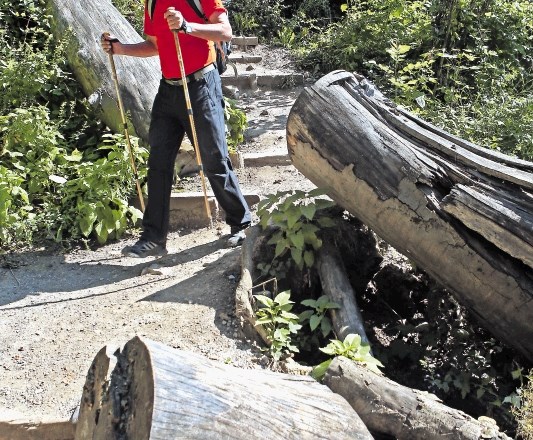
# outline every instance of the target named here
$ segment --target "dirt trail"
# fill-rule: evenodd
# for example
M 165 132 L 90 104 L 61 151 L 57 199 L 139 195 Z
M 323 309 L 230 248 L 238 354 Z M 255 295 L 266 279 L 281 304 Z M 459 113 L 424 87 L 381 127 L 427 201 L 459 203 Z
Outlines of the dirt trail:
M 79 402 L 86 373 L 97 351 L 105 345 L 119 346 L 138 334 L 172 346 L 197 352 L 215 360 L 246 368 L 261 368 L 262 353 L 244 338 L 233 313 L 235 288 L 240 272 L 240 249 L 226 249 L 223 235 L 230 231 L 225 224 L 216 228 L 172 232 L 168 240 L 169 255 L 157 260 L 150 258 L 140 260 L 122 257 L 120 251 L 124 245 L 134 243 L 135 236 L 91 250 L 78 250 L 62 254 L 43 249 L 7 256 L 0 271 L 0 419 L 17 418 L 31 420 L 46 418 L 68 419 Z M 249 125 L 242 153 L 265 151 L 286 153 L 285 132 L 286 118 L 299 90 L 273 91 L 242 91 L 238 104 L 246 109 Z M 257 169 L 245 168 L 237 171 L 243 189 L 263 194 L 294 188 L 314 187 L 290 165 Z M 283 54 L 278 57 L 278 62 L 287 63 Z M 195 185 L 195 179 L 191 179 L 187 185 Z

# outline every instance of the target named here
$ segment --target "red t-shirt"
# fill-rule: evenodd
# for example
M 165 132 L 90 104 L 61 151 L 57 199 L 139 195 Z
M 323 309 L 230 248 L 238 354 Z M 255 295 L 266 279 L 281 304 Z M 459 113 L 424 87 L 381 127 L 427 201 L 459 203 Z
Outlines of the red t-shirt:
M 206 23 L 203 19 L 198 16 L 186 0 L 157 0 L 151 20 L 145 6 L 144 34 L 156 37 L 162 73 L 165 78 L 181 78 L 174 37 L 174 33 L 170 31 L 164 13 L 170 6 L 181 12 L 186 22 Z M 194 72 L 216 61 L 216 57 L 213 42 L 179 32 L 178 34 L 186 75 Z M 226 12 L 221 0 L 200 0 L 205 16 L 209 18 L 214 12 Z

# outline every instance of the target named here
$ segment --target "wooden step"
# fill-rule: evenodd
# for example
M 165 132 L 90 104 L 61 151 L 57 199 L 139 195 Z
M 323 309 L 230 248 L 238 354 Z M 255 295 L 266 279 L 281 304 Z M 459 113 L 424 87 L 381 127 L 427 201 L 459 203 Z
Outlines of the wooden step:
M 232 45 L 241 46 L 257 46 L 258 44 L 258 37 L 254 36 L 234 36 L 231 41 Z

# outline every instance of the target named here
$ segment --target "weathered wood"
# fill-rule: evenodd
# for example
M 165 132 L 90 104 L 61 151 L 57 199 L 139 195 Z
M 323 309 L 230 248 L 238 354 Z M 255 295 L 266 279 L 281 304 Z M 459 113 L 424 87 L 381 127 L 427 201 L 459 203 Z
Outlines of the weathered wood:
M 252 438 L 281 439 L 373 439 L 357 415 L 345 400 L 308 376 L 295 376 L 261 370 L 245 370 L 214 362 L 195 354 L 171 348 L 150 340 L 135 337 L 127 343 L 120 354 L 108 387 L 96 386 L 90 379 L 87 388 L 104 394 L 94 402 L 110 402 L 111 416 L 93 419 L 93 431 L 87 429 L 83 435 L 76 436 L 76 440 L 98 438 L 113 439 L 126 438 L 130 440 L 157 439 L 165 440 L 179 438 L 208 440 L 213 439 L 248 439 Z M 94 437 L 97 428 L 107 433 L 105 437 Z M 82 403 L 82 414 L 84 407 L 90 400 L 84 399 Z
M 324 377 L 324 383 L 347 400 L 372 432 L 390 435 L 399 440 L 448 440 L 511 439 L 500 432 L 494 420 L 485 417 L 477 420 L 460 411 L 447 407 L 434 395 L 403 386 L 385 377 L 380 376 L 344 357 L 338 357 L 333 360 Z
M 246 238 L 242 245 L 241 252 L 241 277 L 235 293 L 235 314 L 239 317 L 242 328 L 247 337 L 269 345 L 270 343 L 266 332 L 261 325 L 256 325 L 257 319 L 253 305 L 255 303 L 252 290 L 253 286 L 253 275 L 255 271 L 255 267 L 253 257 L 261 230 L 260 226 L 253 226 L 246 231 Z M 260 337 L 259 341 L 257 336 Z
M 112 438 L 112 425 L 109 423 L 104 423 L 104 419 L 108 422 L 112 416 L 111 400 L 105 398 L 107 395 L 107 388 L 111 379 L 111 374 L 113 369 L 116 364 L 116 358 L 114 357 L 110 348 L 106 346 L 98 352 L 90 366 L 83 389 L 76 426 L 75 439 L 105 439 Z
M 65 41 L 67 52 L 67 59 L 86 96 L 91 96 L 91 100 L 100 104 L 102 111 L 102 119 L 115 132 L 123 133 L 122 123 L 108 57 L 101 49 L 99 40 L 103 32 L 110 31 L 123 42 L 132 43 L 142 41 L 141 37 L 109 1 L 100 1 L 90 0 L 81 2 L 73 0 L 48 0 L 48 6 L 53 17 L 53 31 L 55 36 Z M 147 141 L 151 107 L 161 76 L 158 57 L 143 58 L 115 56 L 115 60 L 120 90 L 124 105 L 136 135 Z
M 318 271 L 323 293 L 329 297 L 331 301 L 336 302 L 341 307 L 338 309 L 330 309 L 332 324 L 338 339 L 343 340 L 349 334 L 354 333 L 360 336 L 363 343 L 370 344 L 364 326 L 364 321 L 356 301 L 355 293 L 347 276 L 342 258 L 336 248 L 330 242 L 324 242 L 322 247 L 319 251 L 318 258 Z
M 529 360 L 533 360 L 533 270 L 530 251 L 533 240 L 533 165 L 528 162 L 506 157 L 458 139 L 398 109 L 363 79 L 342 70 L 327 75 L 301 93 L 293 106 L 287 122 L 287 137 L 289 154 L 294 165 L 318 187 L 328 188 L 328 195 L 447 288 L 478 317 L 480 322 L 498 338 L 522 352 Z M 498 206 L 490 216 L 491 206 Z

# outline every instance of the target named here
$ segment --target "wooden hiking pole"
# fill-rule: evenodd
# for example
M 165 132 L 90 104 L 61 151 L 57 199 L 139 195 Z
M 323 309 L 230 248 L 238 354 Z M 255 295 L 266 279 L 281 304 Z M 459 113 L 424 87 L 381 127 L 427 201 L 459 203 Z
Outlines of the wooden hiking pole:
M 186 104 L 187 111 L 189 118 L 193 140 L 192 141 L 195 152 L 196 159 L 200 174 L 204 198 L 206 212 L 211 228 L 213 224 L 212 218 L 208 200 L 204 173 L 197 137 L 194 121 L 193 111 L 187 84 L 183 59 L 177 31 L 174 31 L 174 36 L 178 60 Z
M 144 199 L 142 193 L 137 170 L 134 159 L 133 151 L 129 135 L 123 102 L 120 93 L 118 80 L 116 68 L 113 56 L 113 52 L 111 50 L 108 54 L 112 75 L 115 86 L 119 108 L 121 115 L 126 142 L 129 152 L 131 165 L 135 180 L 138 195 L 142 212 L 144 213 L 145 209 Z M 111 34 L 107 33 L 104 33 L 104 37 L 108 37 Z

